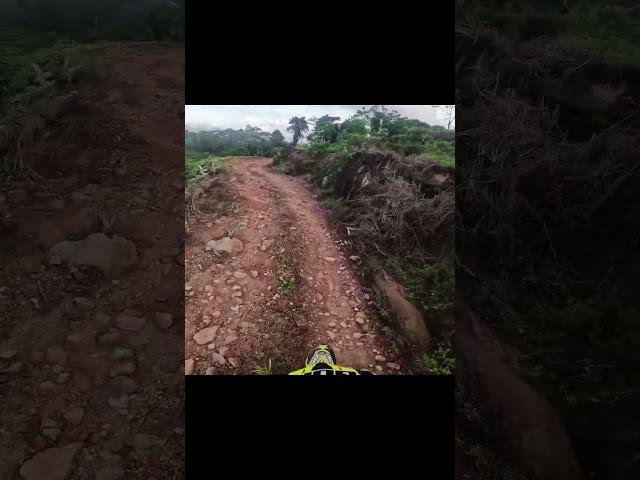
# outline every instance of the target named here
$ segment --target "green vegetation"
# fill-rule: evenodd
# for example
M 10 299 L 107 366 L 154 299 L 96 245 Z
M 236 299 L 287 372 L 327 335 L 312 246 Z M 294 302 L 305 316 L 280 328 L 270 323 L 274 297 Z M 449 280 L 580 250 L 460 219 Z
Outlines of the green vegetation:
M 289 124 L 287 130 L 293 133 L 293 137 L 292 146 L 295 147 L 300 139 L 309 128 L 308 124 L 305 117 L 294 117 L 290 119 Z
M 257 375 L 272 375 L 272 362 L 270 358 L 265 366 L 256 366 L 254 373 Z
M 302 148 L 311 158 L 320 158 L 330 154 L 339 155 L 349 155 L 359 150 L 373 148 L 398 153 L 402 155 L 423 154 L 447 166 L 454 166 L 455 160 L 454 133 L 441 126 L 433 126 L 415 119 L 409 119 L 383 106 L 375 106 L 361 110 L 340 124 L 339 118 L 326 115 L 319 118 L 310 120 L 314 125 L 314 130 L 308 137 L 309 143 Z M 452 115 L 453 106 L 442 106 Z
M 453 374 L 455 371 L 455 353 L 449 344 L 439 344 L 429 354 L 425 354 L 422 360 L 424 369 L 434 374 L 443 375 Z
M 0 57 L 0 108 L 4 108 L 10 98 L 30 85 L 37 76 L 32 65 L 41 66 L 60 63 L 66 58 L 82 51 L 87 45 L 99 46 L 112 41 L 154 41 L 165 40 L 182 41 L 184 37 L 184 0 L 178 2 L 138 0 L 0 0 L 0 41 L 3 47 Z
M 452 253 L 453 249 L 453 167 L 455 163 L 454 131 L 407 118 L 380 105 L 356 111 L 352 117 L 340 122 L 340 118 L 327 115 L 307 120 L 314 126 L 303 146 L 274 149 L 274 168 L 282 172 L 296 175 L 310 174 L 318 190 L 320 199 L 331 212 L 333 219 L 347 229 L 354 246 L 358 246 L 358 254 L 373 260 L 372 264 L 380 264 L 404 286 L 407 298 L 421 310 L 438 347 L 426 360 L 419 356 L 412 358 L 414 370 L 434 374 L 451 374 L 455 368 L 452 357 L 454 278 Z M 394 351 L 401 352 L 403 343 L 390 323 L 383 329 Z M 443 111 L 450 126 L 454 121 L 454 106 L 435 106 Z M 377 304 L 384 315 L 385 307 L 379 298 Z M 291 123 L 296 126 L 299 120 L 296 116 Z
M 221 157 L 217 157 L 198 152 L 187 152 L 185 155 L 185 182 L 187 185 L 192 183 L 200 177 L 210 172 L 213 173 L 224 168 L 227 158 Z
M 205 131 L 194 132 L 190 131 L 185 131 L 185 148 L 187 152 L 195 152 L 206 153 L 221 156 L 272 156 L 277 149 L 285 147 L 284 137 L 278 129 L 270 133 L 263 131 L 259 128 L 248 125 L 243 129 L 236 130 L 232 129 Z
M 473 1 L 457 0 L 458 16 L 473 25 L 482 25 L 498 29 L 516 41 L 553 41 L 573 50 L 588 50 L 593 53 L 624 61 L 633 62 L 640 60 L 640 53 L 637 47 L 640 37 L 640 9 L 635 1 L 629 0 L 606 1 L 602 0 L 544 0 L 533 3 L 523 0 L 513 0 L 509 1 L 489 0 Z

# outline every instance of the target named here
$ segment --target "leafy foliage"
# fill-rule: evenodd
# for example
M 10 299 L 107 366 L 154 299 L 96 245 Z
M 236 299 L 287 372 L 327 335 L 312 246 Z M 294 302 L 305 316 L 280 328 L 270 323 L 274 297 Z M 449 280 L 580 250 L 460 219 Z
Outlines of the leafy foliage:
M 195 132 L 185 131 L 185 150 L 196 152 L 204 152 L 216 155 L 223 155 L 272 156 L 274 148 L 285 146 L 284 137 L 278 129 L 270 133 L 263 131 L 258 127 L 248 125 L 243 129 L 237 130 L 231 129 Z
M 309 126 L 307 121 L 305 117 L 297 117 L 297 116 L 290 119 L 289 124 L 287 130 L 293 133 L 293 137 L 292 146 L 296 146 L 298 142 L 305 132 L 309 131 Z

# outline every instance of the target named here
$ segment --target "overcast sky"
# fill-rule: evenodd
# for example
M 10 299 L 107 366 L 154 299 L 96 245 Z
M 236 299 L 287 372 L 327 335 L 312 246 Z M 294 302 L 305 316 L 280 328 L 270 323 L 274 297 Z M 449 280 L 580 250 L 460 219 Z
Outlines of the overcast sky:
M 289 119 L 294 116 L 317 117 L 328 114 L 344 120 L 355 113 L 362 105 L 185 105 L 185 121 L 186 129 L 194 131 L 231 128 L 240 129 L 250 125 L 259 127 L 267 131 L 278 129 L 290 140 L 291 134 L 286 131 Z M 417 119 L 433 125 L 441 125 L 446 126 L 446 120 L 439 115 L 431 105 L 386 105 L 389 109 L 398 111 L 402 115 L 412 119 Z

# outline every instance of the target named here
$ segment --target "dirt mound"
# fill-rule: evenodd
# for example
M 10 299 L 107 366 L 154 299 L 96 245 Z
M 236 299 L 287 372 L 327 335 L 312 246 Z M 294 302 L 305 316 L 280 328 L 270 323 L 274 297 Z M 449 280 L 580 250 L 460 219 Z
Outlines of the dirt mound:
M 333 195 L 343 200 L 340 218 L 349 229 L 349 234 L 365 242 L 375 242 L 379 248 L 391 250 L 397 248 L 425 251 L 434 250 L 437 244 L 452 247 L 454 210 L 454 170 L 423 156 L 405 156 L 383 151 L 360 151 L 346 158 L 332 156 L 321 161 L 314 179 L 322 186 L 333 186 Z

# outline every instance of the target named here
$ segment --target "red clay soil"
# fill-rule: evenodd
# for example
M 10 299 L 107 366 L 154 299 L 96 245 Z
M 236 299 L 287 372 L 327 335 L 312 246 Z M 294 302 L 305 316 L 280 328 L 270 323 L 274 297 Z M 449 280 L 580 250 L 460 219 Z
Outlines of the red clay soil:
M 79 92 L 82 107 L 56 119 L 41 132 L 26 162 L 35 172 L 18 176 L 0 186 L 15 225 L 0 238 L 0 415 L 3 420 L 0 478 L 139 479 L 184 477 L 184 417 L 182 355 L 183 321 L 182 310 L 183 260 L 181 252 L 183 235 L 183 166 L 184 48 L 168 46 L 137 45 L 109 47 L 95 55 L 103 77 L 67 87 Z M 92 268 L 48 264 L 50 246 L 62 240 L 79 240 L 106 227 L 95 219 L 109 217 L 109 235 L 116 234 L 136 245 L 138 263 L 125 273 L 111 276 Z
M 273 373 L 285 373 L 303 367 L 306 355 L 318 344 L 330 344 L 335 351 L 339 365 L 366 368 L 376 373 L 397 374 L 405 371 L 398 357 L 391 353 L 388 339 L 381 333 L 370 291 L 359 283 L 359 258 L 350 258 L 342 241 L 334 238 L 333 230 L 322 208 L 302 179 L 286 176 L 272 170 L 270 158 L 243 158 L 232 160 L 229 176 L 223 179 L 227 189 L 232 191 L 233 201 L 227 215 L 217 218 L 215 214 L 199 213 L 189 220 L 190 233 L 186 246 L 186 296 L 185 354 L 187 372 L 199 374 L 251 374 L 258 365 L 265 366 L 271 359 Z M 241 240 L 243 249 L 234 255 L 206 250 L 205 243 L 226 236 Z

